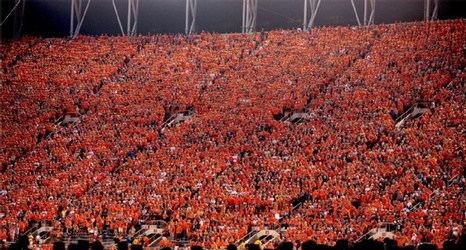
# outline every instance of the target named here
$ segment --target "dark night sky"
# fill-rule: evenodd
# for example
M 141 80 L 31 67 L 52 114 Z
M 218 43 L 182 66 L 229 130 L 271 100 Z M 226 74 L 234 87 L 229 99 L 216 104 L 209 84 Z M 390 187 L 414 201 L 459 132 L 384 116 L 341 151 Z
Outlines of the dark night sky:
M 70 0 L 27 0 L 22 35 L 28 35 L 48 37 L 62 37 L 69 35 L 70 15 Z M 138 33 L 142 34 L 155 33 L 184 33 L 185 0 L 140 0 L 138 27 Z M 241 32 L 242 0 L 198 0 L 197 24 L 196 30 L 222 33 Z M 266 30 L 283 28 L 288 29 L 301 27 L 303 15 L 303 0 L 259 0 L 257 26 L 258 31 L 262 28 Z M 409 21 L 423 20 L 424 0 L 377 0 L 375 20 L 376 24 Z M 111 0 L 91 0 L 91 4 L 80 34 L 100 35 L 98 34 L 119 35 L 119 28 Z M 331 25 L 357 25 L 350 0 L 323 0 L 316 18 L 316 26 Z M 466 17 L 466 0 L 440 0 L 439 19 L 444 19 Z M 2 37 L 11 37 L 14 23 L 13 14 L 2 27 Z M 13 7 L 14 0 L 1 0 L 2 20 Z M 127 7 L 126 0 L 116 0 L 123 23 L 126 24 L 126 13 Z M 361 16 L 363 0 L 356 0 Z

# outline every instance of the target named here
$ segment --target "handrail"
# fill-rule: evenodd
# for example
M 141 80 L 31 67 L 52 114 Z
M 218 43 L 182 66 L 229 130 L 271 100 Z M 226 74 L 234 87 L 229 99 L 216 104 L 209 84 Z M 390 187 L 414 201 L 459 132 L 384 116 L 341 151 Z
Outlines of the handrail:
M 158 234 L 153 235 L 150 239 L 149 237 L 149 242 L 148 247 L 151 247 L 156 244 L 161 240 L 163 236 Z
M 289 112 L 285 112 L 284 115 L 279 121 L 282 122 L 286 121 L 290 116 L 291 118 L 292 113 L 290 110 Z
M 65 117 L 65 115 L 62 115 L 54 121 L 54 125 L 60 125 L 61 121 L 63 121 Z
M 355 242 L 359 242 L 366 238 L 366 236 L 367 238 L 369 234 L 371 234 L 372 229 L 369 230 L 357 239 L 356 240 Z
M 66 115 L 63 115 L 57 119 L 54 123 L 54 126 L 61 126 L 61 125 L 63 121 L 66 117 Z M 45 139 L 49 139 L 56 134 L 60 133 L 59 132 L 59 129 L 54 129 L 54 131 L 53 131 L 47 135 Z M 76 119 L 69 123 L 70 126 L 72 126 L 79 122 L 80 120 L 81 119 Z M 76 117 L 81 118 L 81 115 L 78 114 Z
M 371 235 L 372 231 L 376 228 L 373 228 L 369 230 L 357 239 L 356 238 L 355 242 L 359 242 L 366 238 L 370 233 Z M 432 192 L 429 196 L 429 200 L 430 200 L 437 196 L 441 189 L 439 188 L 438 188 Z M 446 184 L 447 186 L 447 187 L 454 183 L 453 182 L 453 181 L 458 178 L 459 174 L 456 174 L 456 175 L 449 179 Z M 423 203 L 419 202 L 418 202 L 407 211 L 412 212 L 413 210 L 418 208 Z M 378 228 L 382 228 L 380 227 L 384 225 L 388 225 L 391 223 L 378 223 Z
M 399 116 L 395 119 L 395 124 L 399 123 L 401 121 L 409 116 L 409 114 L 411 114 L 414 109 L 416 105 L 415 103 L 414 105 L 413 105 L 406 111 Z
M 143 234 L 146 230 L 147 232 L 147 229 L 142 228 L 140 229 L 134 233 L 133 237 L 136 238 Z
M 415 103 L 407 110 L 395 119 L 395 124 L 399 123 L 399 122 L 408 117 L 411 112 L 417 107 L 419 107 L 420 104 L 427 104 L 427 105 L 431 102 L 427 101 L 418 101 Z
M 304 203 L 300 202 L 292 208 L 292 211 L 296 210 L 296 209 Z
M 172 114 L 167 120 L 162 123 L 162 128 L 166 127 L 169 123 L 175 119 L 178 114 L 179 113 L 174 113 L 176 114 Z
M 389 225 L 393 225 L 393 223 L 383 222 L 379 222 L 381 223 L 377 223 L 377 227 L 376 228 L 372 228 L 370 229 L 365 233 L 357 239 L 356 238 L 355 242 L 359 242 L 361 241 L 370 235 L 375 230 L 383 228 L 388 226 Z M 387 231 L 389 231 L 388 229 Z
M 265 245 L 269 243 L 270 242 L 276 241 L 274 240 L 276 239 L 280 236 L 279 235 L 275 235 L 277 236 L 274 236 L 271 238 L 265 241 L 264 241 L 263 245 Z
M 38 223 L 34 223 L 29 229 L 25 231 L 22 235 L 28 235 L 34 233 L 38 228 Z
M 452 177 L 452 178 L 448 180 L 446 184 L 448 185 L 446 186 L 451 186 L 452 185 L 454 180 L 456 180 L 459 176 L 461 174 L 456 174 L 456 175 Z
M 51 237 L 51 233 L 50 232 L 46 232 L 44 235 L 40 236 L 40 237 L 43 242 L 47 242 Z
M 192 116 L 194 113 L 195 112 L 193 108 L 191 108 L 183 111 L 179 111 L 171 115 L 168 119 L 163 122 L 161 126 L 162 130 L 166 128 L 166 127 L 170 127 L 172 122 L 179 116 Z
M 422 203 L 423 202 L 417 202 L 416 204 L 409 209 L 408 208 L 408 212 L 411 212 L 416 209 L 420 207 Z M 437 191 L 432 192 L 434 193 Z M 430 197 L 429 198 L 430 200 Z
M 430 200 L 436 197 L 440 191 L 440 188 L 438 188 L 432 192 L 429 196 L 428 200 Z M 446 184 L 447 187 L 451 186 L 452 183 L 453 185 L 453 181 L 457 179 L 459 175 L 460 174 L 456 174 L 456 175 L 449 179 Z M 412 207 L 407 211 L 411 212 L 419 207 L 419 206 L 423 203 L 419 202 Z
M 250 238 L 250 237 L 258 232 L 258 230 L 253 229 L 250 231 L 242 237 L 235 242 L 235 245 L 239 245 L 240 243 L 246 239 Z

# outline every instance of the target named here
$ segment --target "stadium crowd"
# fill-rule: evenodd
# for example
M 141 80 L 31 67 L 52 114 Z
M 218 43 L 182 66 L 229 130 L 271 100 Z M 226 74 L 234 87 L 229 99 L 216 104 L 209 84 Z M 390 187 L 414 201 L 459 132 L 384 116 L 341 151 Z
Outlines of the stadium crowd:
M 458 240 L 466 225 L 465 166 L 466 135 L 464 106 L 466 102 L 466 20 L 447 21 L 402 23 L 361 28 L 345 27 L 324 27 L 305 32 L 279 30 L 255 35 L 201 33 L 195 36 L 165 35 L 129 37 L 81 36 L 71 40 L 63 39 L 21 38 L 1 46 L 1 129 L 0 240 L 14 240 L 35 222 L 49 221 L 65 235 L 83 228 L 100 235 L 108 230 L 119 235 L 131 234 L 140 220 L 158 219 L 167 221 L 167 234 L 210 249 L 222 248 L 240 239 L 253 228 L 272 228 L 281 231 L 283 239 L 305 241 L 311 239 L 323 244 L 334 244 L 339 239 L 356 240 L 382 222 L 397 225 L 396 238 L 401 245 L 431 242 L 440 246 L 444 240 Z M 395 127 L 395 120 L 417 102 L 428 102 L 430 109 L 419 118 L 406 121 L 400 129 Z M 192 118 L 174 127 L 167 127 L 163 124 L 170 116 L 188 110 L 194 111 Z M 280 121 L 287 113 L 307 112 L 307 117 L 299 123 Z M 66 115 L 78 117 L 78 121 L 66 124 L 60 123 Z

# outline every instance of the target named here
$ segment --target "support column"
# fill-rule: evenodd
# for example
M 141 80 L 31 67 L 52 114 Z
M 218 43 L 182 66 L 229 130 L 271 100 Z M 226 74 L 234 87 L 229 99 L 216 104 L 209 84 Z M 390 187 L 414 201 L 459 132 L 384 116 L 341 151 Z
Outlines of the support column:
M 138 14 L 139 0 L 128 0 L 128 6 L 127 25 L 127 34 L 128 36 L 132 36 L 136 35 L 137 29 Z
M 369 17 L 369 21 L 368 25 L 373 24 L 374 24 L 375 17 L 376 1 L 377 0 L 370 0 L 371 10 L 370 16 Z
M 126 33 L 125 31 L 118 12 L 118 9 L 115 3 L 115 0 L 112 0 L 112 2 L 117 19 L 120 29 L 122 35 L 134 36 L 137 32 L 138 11 L 139 7 L 139 0 L 128 0 L 127 12 L 127 16 Z
M 24 19 L 25 7 L 26 0 L 15 0 L 15 6 L 17 6 L 14 11 L 14 37 L 20 37 L 23 26 L 24 22 L 23 24 Z
M 13 33 L 14 37 L 19 37 L 23 25 L 23 21 L 25 6 L 25 0 L 15 0 L 13 9 L 6 14 L 5 18 L 4 19 L 0 10 L 0 46 L 1 44 L 1 40 L 3 39 L 3 35 L 2 30 L 3 32 L 3 26 L 7 21 L 10 16 L 14 13 L 13 28 Z M 23 5 L 19 8 L 18 8 L 21 4 Z
M 439 0 L 434 0 L 434 9 L 433 11 L 431 20 L 437 20 L 438 18 L 438 14 Z
M 351 0 L 352 7 L 357 21 L 358 22 L 358 26 L 365 26 L 369 25 L 374 24 L 375 16 L 375 12 L 376 0 L 363 0 L 364 5 L 363 14 L 363 22 L 361 23 L 359 16 L 354 0 Z M 369 12 L 369 6 L 370 8 L 370 15 Z
M 251 33 L 255 31 L 256 27 L 257 8 L 258 4 L 258 0 L 243 0 L 243 6 L 242 27 L 242 33 Z
M 82 10 L 84 0 L 71 0 L 71 6 L 70 27 L 70 37 L 73 38 L 79 35 L 80 30 L 90 4 L 91 0 L 88 0 L 85 8 L 83 13 L 83 8 Z
M 434 6 L 432 13 L 431 12 L 431 0 L 424 0 L 424 20 L 426 21 L 430 21 L 437 20 L 438 16 L 438 12 L 439 0 L 433 0 Z
M 364 26 L 366 26 L 368 22 L 366 21 L 368 21 L 367 18 L 367 14 L 368 0 L 364 0 L 364 18 L 363 16 L 364 20 Z
M 197 0 L 186 0 L 186 4 L 185 29 L 185 34 L 190 35 L 195 33 L 196 18 L 197 4 Z
M 320 4 L 322 0 L 304 0 L 304 9 L 303 26 L 303 30 L 305 30 L 312 29 L 312 28 L 314 25 L 315 18 L 319 8 Z M 310 7 L 311 12 L 309 22 L 308 19 L 308 7 Z

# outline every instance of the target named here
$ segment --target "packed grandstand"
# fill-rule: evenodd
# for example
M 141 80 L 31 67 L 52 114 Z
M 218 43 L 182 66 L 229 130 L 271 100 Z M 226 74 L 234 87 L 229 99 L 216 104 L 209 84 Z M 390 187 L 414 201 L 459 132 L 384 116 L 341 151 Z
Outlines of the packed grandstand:
M 111 237 L 140 242 L 144 247 L 173 247 L 178 244 L 199 245 L 207 249 L 220 249 L 233 242 L 240 247 L 260 231 L 279 232 L 277 236 L 262 238 L 263 248 L 273 248 L 280 241 L 302 242 L 312 240 L 319 244 L 335 245 L 342 238 L 354 243 L 385 229 L 377 239 L 390 235 L 400 246 L 430 243 L 441 247 L 445 241 L 459 243 L 466 224 L 466 112 L 466 20 L 402 23 L 364 27 L 323 27 L 305 31 L 279 30 L 249 35 L 238 34 L 160 35 L 129 37 L 97 36 L 79 36 L 73 39 L 26 37 L 8 41 L 1 46 L 0 223 L 0 241 L 13 242 L 23 235 L 34 237 L 33 243 L 47 249 L 56 240 L 68 241 L 78 234 L 99 239 Z M 154 226 L 162 231 L 155 237 L 143 233 Z

